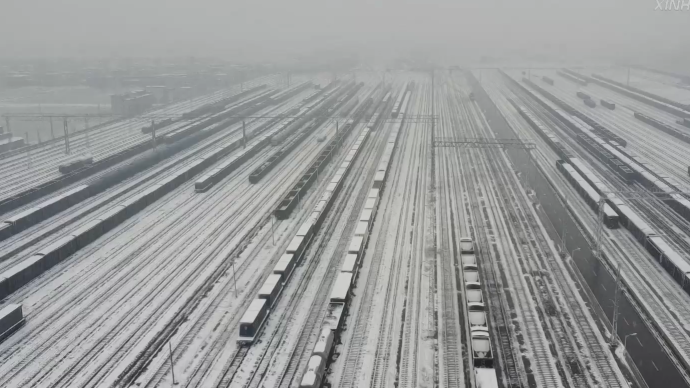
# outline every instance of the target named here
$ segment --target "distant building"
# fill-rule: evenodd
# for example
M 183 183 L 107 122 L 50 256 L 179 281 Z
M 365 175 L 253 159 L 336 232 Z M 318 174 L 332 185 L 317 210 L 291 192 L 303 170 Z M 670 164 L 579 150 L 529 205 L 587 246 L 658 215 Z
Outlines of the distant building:
M 131 117 L 142 113 L 152 107 L 155 102 L 155 98 L 153 94 L 147 92 L 142 90 L 143 91 L 139 91 L 128 93 L 115 95 L 111 95 L 111 110 L 113 114 Z

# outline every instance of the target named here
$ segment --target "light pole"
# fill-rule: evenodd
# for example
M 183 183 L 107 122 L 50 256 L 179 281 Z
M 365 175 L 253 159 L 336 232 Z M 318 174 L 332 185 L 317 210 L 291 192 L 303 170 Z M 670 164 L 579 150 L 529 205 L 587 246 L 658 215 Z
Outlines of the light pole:
M 581 248 L 579 247 L 577 248 L 575 248 L 570 254 L 571 260 L 575 261 L 574 260 L 574 256 L 575 252 L 579 251 Z
M 626 352 L 628 352 L 627 347 L 627 341 L 628 337 L 632 336 L 636 336 L 638 334 L 636 333 L 632 333 L 627 335 L 624 337 L 624 347 Z

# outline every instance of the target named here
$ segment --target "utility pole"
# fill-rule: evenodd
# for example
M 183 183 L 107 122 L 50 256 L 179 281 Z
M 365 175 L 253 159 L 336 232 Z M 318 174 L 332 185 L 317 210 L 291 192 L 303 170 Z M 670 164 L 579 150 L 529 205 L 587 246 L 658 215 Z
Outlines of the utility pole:
M 151 122 L 152 130 L 152 144 L 155 151 L 156 148 L 156 132 L 155 121 L 153 118 Z
M 234 257 L 232 261 L 233 273 L 233 281 L 234 285 L 235 297 L 237 297 L 237 291 L 236 274 L 235 263 L 235 259 Z
M 243 144 L 243 148 L 246 148 L 247 142 L 245 128 L 246 130 L 246 122 L 244 119 L 242 122 L 242 128 Z
M 432 138 L 433 138 L 435 131 L 434 133 L 435 127 L 435 83 L 434 81 L 435 77 L 435 73 L 433 68 L 432 67 L 431 74 L 431 90 L 432 96 L 431 100 L 432 104 L 432 116 L 431 120 L 432 126 Z
M 68 133 L 68 125 L 67 118 L 64 118 L 63 124 L 64 126 L 65 145 L 66 149 L 66 154 L 70 154 L 69 134 Z
M 604 216 L 603 212 L 605 204 L 605 194 L 600 197 L 598 205 L 598 217 L 595 236 L 596 238 L 596 243 L 595 256 L 597 259 L 601 259 L 601 243 L 603 235 L 603 224 Z
M 53 119 L 51 116 L 50 121 L 50 126 L 52 139 L 54 140 L 55 138 L 53 123 Z
M 86 117 L 85 120 L 85 129 L 86 145 L 88 154 L 90 154 L 90 141 L 89 134 L 88 117 Z
M 614 296 L 614 308 L 612 320 L 612 331 L 610 341 L 610 346 L 614 348 L 617 346 L 616 337 L 617 339 L 617 326 L 619 310 L 619 303 L 620 281 L 620 276 L 621 272 L 620 267 L 620 263 L 618 263 L 616 271 L 616 284 Z
M 175 385 L 176 384 L 174 372 L 173 354 L 171 342 L 169 341 L 170 358 L 171 368 L 172 377 L 173 381 L 173 385 Z
M 27 146 L 27 159 L 28 164 L 27 168 L 31 169 L 32 165 L 31 151 L 31 147 L 28 146 L 29 144 L 29 134 L 27 131 L 25 134 L 25 142 Z
M 11 133 L 10 125 L 10 121 L 9 117 L 5 117 L 6 123 L 6 131 L 7 133 Z

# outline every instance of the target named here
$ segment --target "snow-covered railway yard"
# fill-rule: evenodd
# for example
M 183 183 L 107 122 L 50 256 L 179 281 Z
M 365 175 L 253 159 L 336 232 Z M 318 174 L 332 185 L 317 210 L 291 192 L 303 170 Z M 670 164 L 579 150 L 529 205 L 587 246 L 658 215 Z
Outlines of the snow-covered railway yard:
M 683 197 L 690 192 L 689 145 L 633 117 L 635 111 L 670 123 L 677 131 L 688 131 L 672 114 L 598 84 L 579 85 L 558 76 L 555 69 L 542 69 L 531 74 L 539 89 L 523 81 L 519 71 L 476 71 L 398 72 L 384 82 L 368 73 L 333 81 L 323 75 L 298 81 L 286 89 L 269 76 L 244 83 L 245 89 L 266 85 L 227 104 L 223 120 L 185 132 L 201 121 L 179 121 L 157 133 L 169 153 L 131 173 L 85 195 L 70 194 L 83 185 L 90 188 L 119 165 L 81 179 L 1 215 L 0 245 L 0 309 L 21 303 L 24 321 L 10 329 L 0 343 L 0 387 L 319 387 L 603 387 L 688 386 L 690 382 L 690 294 L 690 218 L 640 179 L 627 180 L 577 137 L 577 130 L 634 160 Z M 66 160 L 61 142 L 33 151 L 30 170 L 24 153 L 3 159 L 1 200 L 59 176 L 57 166 Z M 72 137 L 72 153 L 88 153 L 97 160 L 152 139 L 140 130 L 147 120 L 134 118 Z M 636 70 L 636 86 L 678 101 L 690 91 L 676 88 L 670 77 Z M 627 142 L 625 148 L 558 109 L 542 90 L 597 122 Z M 242 92 L 236 87 L 161 110 L 159 117 L 179 115 Z M 617 104 L 614 110 L 584 106 L 579 91 Z M 595 198 L 604 198 L 612 213 L 605 226 L 598 222 Z M 57 210 L 48 212 L 45 201 L 67 195 Z M 614 299 L 618 305 L 617 335 L 611 335 Z M 573 165 L 579 180 L 564 175 L 562 164 Z M 555 80 L 554 86 L 540 81 L 542 75 Z M 601 73 L 620 82 L 621 74 Z M 622 291 L 616 295 L 616 270 Z M 599 240 L 601 257 L 594 255 Z

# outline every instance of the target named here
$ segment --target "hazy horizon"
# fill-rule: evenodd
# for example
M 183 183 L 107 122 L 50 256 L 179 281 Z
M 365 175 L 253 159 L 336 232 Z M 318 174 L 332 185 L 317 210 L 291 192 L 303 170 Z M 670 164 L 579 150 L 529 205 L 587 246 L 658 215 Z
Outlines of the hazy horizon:
M 63 2 L 6 0 L 5 12 L 0 15 L 0 55 L 5 58 L 22 57 L 113 57 L 144 56 L 159 57 L 192 56 L 215 57 L 244 61 L 288 61 L 322 52 L 338 54 L 388 58 L 416 52 L 433 60 L 460 62 L 475 60 L 481 56 L 546 55 L 553 59 L 607 59 L 651 63 L 655 61 L 690 64 L 690 55 L 684 38 L 690 30 L 690 11 L 655 11 L 657 0 L 602 0 L 560 1 L 532 0 L 510 1 L 453 1 L 449 0 L 409 1 L 380 0 L 374 3 L 359 0 L 341 1 L 305 0 L 288 2 L 278 1 L 238 1 L 200 0 L 193 2 L 178 0 L 158 0 L 106 2 L 94 0 L 74 0 Z

